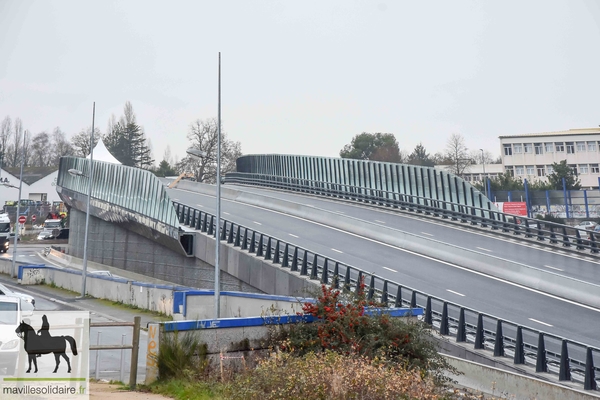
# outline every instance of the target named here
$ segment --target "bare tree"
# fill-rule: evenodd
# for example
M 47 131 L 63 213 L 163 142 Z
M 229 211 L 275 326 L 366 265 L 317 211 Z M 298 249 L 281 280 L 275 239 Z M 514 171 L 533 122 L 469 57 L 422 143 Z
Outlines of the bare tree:
M 467 147 L 466 147 L 464 138 L 459 134 L 453 133 L 449 139 L 446 146 L 446 157 L 453 163 L 448 167 L 449 171 L 459 176 L 461 176 L 469 165 L 473 164 L 473 160 L 469 156 Z
M 15 119 L 14 127 L 12 133 L 13 138 L 12 143 L 10 147 L 9 159 L 9 163 L 11 167 L 15 167 L 19 165 L 20 157 L 21 152 L 20 152 L 22 141 L 23 131 L 22 122 L 19 117 Z
M 22 152 L 23 158 L 23 163 L 25 166 L 29 166 L 31 162 L 32 149 L 31 142 L 31 133 L 26 130 L 24 133 L 23 138 L 23 142 L 22 146 L 23 146 Z
M 185 172 L 193 173 L 199 182 L 216 183 L 217 159 L 218 125 L 216 118 L 210 118 L 205 120 L 198 119 L 191 124 L 187 137 L 191 146 L 206 153 L 206 156 L 199 159 L 189 155 L 183 158 L 180 162 L 176 164 L 176 168 L 180 173 Z M 229 141 L 225 132 L 221 128 L 221 174 L 234 171 L 236 167 L 235 163 L 237 158 L 241 156 L 241 144 L 238 142 Z
M 471 158 L 480 164 L 493 164 L 495 160 L 490 151 L 484 150 L 482 154 L 481 148 L 480 150 L 471 150 L 470 153 L 470 158 Z
M 47 132 L 43 131 L 34 136 L 31 141 L 31 162 L 27 165 L 37 167 L 44 167 L 50 165 L 52 157 L 51 145 L 50 136 Z
M 1 163 L 0 167 L 6 163 L 7 153 L 9 141 L 12 133 L 12 123 L 11 119 L 8 115 L 2 122 L 0 133 L 0 163 Z
M 50 165 L 59 165 L 59 161 L 61 157 L 75 154 L 74 153 L 74 150 L 70 143 L 67 140 L 64 132 L 57 126 L 52 133 L 53 150 Z
M 91 150 L 90 144 L 91 138 L 91 127 L 89 127 L 85 130 L 82 130 L 71 138 L 71 144 L 73 148 L 75 156 L 85 158 L 90 154 Z M 99 129 L 95 127 L 94 132 L 94 142 L 93 146 L 95 147 L 101 137 L 101 133 Z

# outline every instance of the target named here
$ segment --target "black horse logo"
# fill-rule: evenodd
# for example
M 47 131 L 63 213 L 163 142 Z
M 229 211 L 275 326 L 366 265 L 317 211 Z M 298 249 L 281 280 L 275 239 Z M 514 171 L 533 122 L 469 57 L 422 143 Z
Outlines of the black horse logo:
M 66 355 L 67 342 L 70 344 L 72 353 L 75 357 L 78 354 L 75 339 L 70 336 L 51 336 L 49 332 L 49 323 L 45 314 L 42 318 L 42 326 L 38 333 L 29 325 L 23 321 L 19 325 L 15 331 L 18 337 L 24 340 L 24 348 L 28 355 L 29 364 L 29 368 L 26 372 L 30 374 L 32 361 L 35 367 L 34 373 L 38 372 L 37 362 L 36 358 L 42 355 L 47 354 L 54 353 L 56 362 L 56 366 L 53 373 L 57 372 L 60 362 L 60 356 L 64 358 L 68 366 L 68 373 L 71 372 L 70 358 Z

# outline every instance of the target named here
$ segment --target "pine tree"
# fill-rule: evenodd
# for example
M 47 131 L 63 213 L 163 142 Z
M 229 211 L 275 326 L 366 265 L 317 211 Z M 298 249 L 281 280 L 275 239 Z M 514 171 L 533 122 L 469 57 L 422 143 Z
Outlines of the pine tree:
M 105 144 L 107 148 L 123 165 L 132 166 L 140 168 L 149 168 L 154 162 L 142 127 L 136 123 L 136 118 L 131 103 L 127 102 L 124 109 L 124 115 L 115 126 L 109 127 L 109 131 L 105 139 Z

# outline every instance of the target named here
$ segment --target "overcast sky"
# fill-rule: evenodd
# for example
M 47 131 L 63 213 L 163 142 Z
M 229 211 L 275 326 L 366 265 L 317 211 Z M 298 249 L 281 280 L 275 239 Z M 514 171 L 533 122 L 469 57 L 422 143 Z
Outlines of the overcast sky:
M 497 157 L 500 153 L 498 136 L 599 126 L 600 117 L 600 2 L 594 0 L 492 1 L 168 1 L 0 0 L 0 117 L 20 118 L 32 134 L 60 127 L 69 137 L 92 124 L 92 103 L 96 101 L 96 125 L 104 134 L 111 113 L 120 118 L 125 102 L 129 100 L 152 145 L 154 158 L 160 162 L 167 146 L 181 159 L 189 145 L 185 136 L 192 121 L 217 116 L 218 51 L 222 52 L 222 121 L 229 138 L 240 142 L 244 154 L 279 153 L 337 157 L 341 148 L 360 132 L 393 132 L 403 149 L 409 152 L 421 141 L 431 154 L 443 150 L 452 132 L 463 135 L 470 150 L 484 148 Z

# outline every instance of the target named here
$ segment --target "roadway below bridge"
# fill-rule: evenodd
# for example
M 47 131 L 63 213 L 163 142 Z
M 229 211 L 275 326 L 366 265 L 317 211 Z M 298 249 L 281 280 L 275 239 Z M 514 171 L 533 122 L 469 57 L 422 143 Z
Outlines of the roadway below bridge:
M 599 309 L 563 299 L 467 269 L 459 265 L 440 261 L 423 254 L 418 254 L 384 243 L 370 239 L 320 223 L 276 212 L 264 207 L 253 206 L 222 198 L 222 218 L 273 236 L 395 282 L 499 318 L 600 348 L 600 340 L 597 336 L 600 326 Z M 595 283 L 600 282 L 597 261 L 568 253 L 562 254 L 554 250 L 512 240 L 483 231 L 474 230 L 454 224 L 447 224 L 387 210 L 334 201 L 330 199 L 242 186 L 234 186 L 239 190 L 252 192 L 293 202 L 370 222 L 375 230 L 383 226 L 432 239 L 432 247 L 438 241 L 473 250 L 486 255 L 491 265 L 503 258 Z M 168 189 L 171 199 L 209 213 L 215 213 L 215 197 L 178 189 Z

